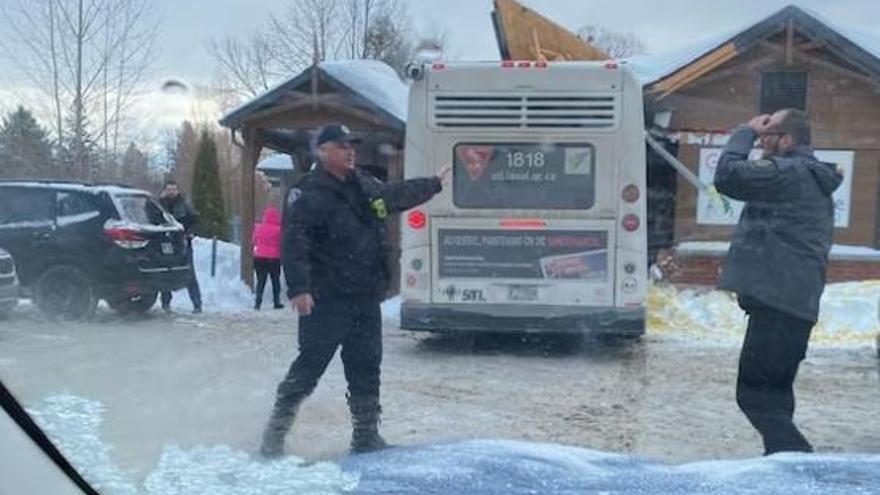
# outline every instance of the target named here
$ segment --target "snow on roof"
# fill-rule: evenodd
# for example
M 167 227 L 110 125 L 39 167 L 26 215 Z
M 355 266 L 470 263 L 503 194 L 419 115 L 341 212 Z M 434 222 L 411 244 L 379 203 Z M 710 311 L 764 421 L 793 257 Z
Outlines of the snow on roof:
M 717 48 L 741 31 L 736 31 L 728 31 L 721 35 L 716 35 L 677 49 L 654 54 L 639 55 L 626 60 L 627 64 L 645 87 L 675 72 L 707 53 Z
M 626 60 L 629 66 L 645 86 L 652 84 L 676 72 L 706 54 L 721 46 L 749 28 L 769 17 L 763 16 L 739 28 L 708 37 L 683 47 L 654 54 L 641 55 L 632 57 Z M 851 28 L 843 27 L 808 9 L 796 7 L 825 25 L 880 60 L 880 34 L 865 33 Z
M 393 117 L 405 123 L 408 103 L 408 88 L 393 69 L 383 62 L 375 60 L 338 60 L 320 62 L 318 68 L 326 74 Z M 257 96 L 228 111 L 220 120 L 220 124 L 227 127 L 239 125 L 241 119 L 250 113 L 274 104 L 296 85 L 304 84 L 309 76 L 309 69 L 295 76 L 279 83 Z
M 408 88 L 393 69 L 383 62 L 374 60 L 340 60 L 320 62 L 319 68 L 371 102 L 403 122 L 406 122 L 408 101 Z
M 257 166 L 257 170 L 289 171 L 293 169 L 293 164 L 291 156 L 286 154 L 274 154 L 260 161 Z

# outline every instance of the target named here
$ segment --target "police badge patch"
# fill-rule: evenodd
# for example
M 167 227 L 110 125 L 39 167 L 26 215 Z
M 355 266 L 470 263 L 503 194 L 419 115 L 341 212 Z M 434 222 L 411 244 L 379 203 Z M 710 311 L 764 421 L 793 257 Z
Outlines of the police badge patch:
M 301 189 L 297 188 L 291 188 L 288 193 L 286 202 L 288 207 L 293 205 L 299 198 L 302 194 Z

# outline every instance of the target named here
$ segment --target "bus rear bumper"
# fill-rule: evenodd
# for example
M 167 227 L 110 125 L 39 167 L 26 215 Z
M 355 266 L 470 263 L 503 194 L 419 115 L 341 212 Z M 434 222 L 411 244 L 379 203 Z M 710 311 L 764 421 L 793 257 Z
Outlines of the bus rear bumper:
M 477 305 L 406 303 L 401 304 L 401 328 L 406 330 L 438 332 L 450 331 L 471 332 L 504 332 L 604 334 L 627 336 L 637 336 L 645 334 L 645 308 L 591 307 L 540 305 Z

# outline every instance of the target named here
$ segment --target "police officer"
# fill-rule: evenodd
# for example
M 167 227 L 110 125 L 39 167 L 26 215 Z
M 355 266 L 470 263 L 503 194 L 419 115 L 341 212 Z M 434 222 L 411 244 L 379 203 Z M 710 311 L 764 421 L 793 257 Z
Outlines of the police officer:
M 799 365 L 805 355 L 811 330 L 818 318 L 820 296 L 824 289 L 826 265 L 832 241 L 834 214 L 832 194 L 842 181 L 842 175 L 835 165 L 819 162 L 812 152 L 810 126 L 805 112 L 786 108 L 771 115 L 760 115 L 735 130 L 719 160 L 713 180 L 718 191 L 732 198 L 746 202 L 720 276 L 720 288 L 736 292 L 740 306 L 750 315 L 740 358 L 736 395 L 739 407 L 762 436 L 766 455 L 784 451 L 810 452 L 813 448 L 793 423 L 794 403 L 793 385 Z M 757 137 L 764 152 L 760 160 L 749 160 L 748 155 Z
M 299 355 L 278 387 L 275 405 L 263 435 L 260 453 L 269 458 L 283 455 L 284 439 L 303 400 L 313 391 L 337 349 L 341 347 L 341 357 L 348 386 L 347 396 L 353 427 L 351 450 L 355 453 L 377 450 L 388 446 L 378 432 L 380 412 L 380 367 L 382 351 L 380 303 L 388 287 L 389 277 L 385 220 L 389 215 L 420 205 L 439 192 L 451 168 L 445 166 L 437 177 L 417 179 L 386 185 L 356 169 L 354 144 L 359 141 L 344 125 L 323 126 L 315 142 L 320 165 L 287 193 L 282 246 L 282 260 L 291 305 L 299 314 Z

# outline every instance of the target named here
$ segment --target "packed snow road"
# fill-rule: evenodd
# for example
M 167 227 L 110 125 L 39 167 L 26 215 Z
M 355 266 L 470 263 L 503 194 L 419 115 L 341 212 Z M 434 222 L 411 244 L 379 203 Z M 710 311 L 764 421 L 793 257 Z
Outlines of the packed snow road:
M 760 440 L 736 408 L 734 390 L 738 343 L 731 339 L 696 344 L 664 334 L 648 334 L 642 341 L 618 344 L 537 339 L 495 338 L 469 342 L 402 332 L 386 321 L 383 376 L 384 436 L 398 445 L 417 445 L 473 439 L 501 439 L 563 444 L 669 462 L 752 457 L 761 454 Z M 163 315 L 155 310 L 144 320 L 126 320 L 102 308 L 92 322 L 57 323 L 44 320 L 34 308 L 25 305 L 0 324 L 0 376 L 29 408 L 49 397 L 65 393 L 103 405 L 102 439 L 112 446 L 112 461 L 137 478 L 148 474 L 169 444 L 185 448 L 224 445 L 241 452 L 254 452 L 279 380 L 295 355 L 295 318 L 290 310 L 254 312 Z M 874 350 L 870 345 L 836 347 L 822 345 L 812 348 L 795 385 L 798 396 L 797 422 L 820 453 L 880 453 L 880 376 Z M 309 461 L 335 459 L 345 453 L 350 432 L 341 366 L 337 358 L 306 405 L 288 440 L 288 450 Z

